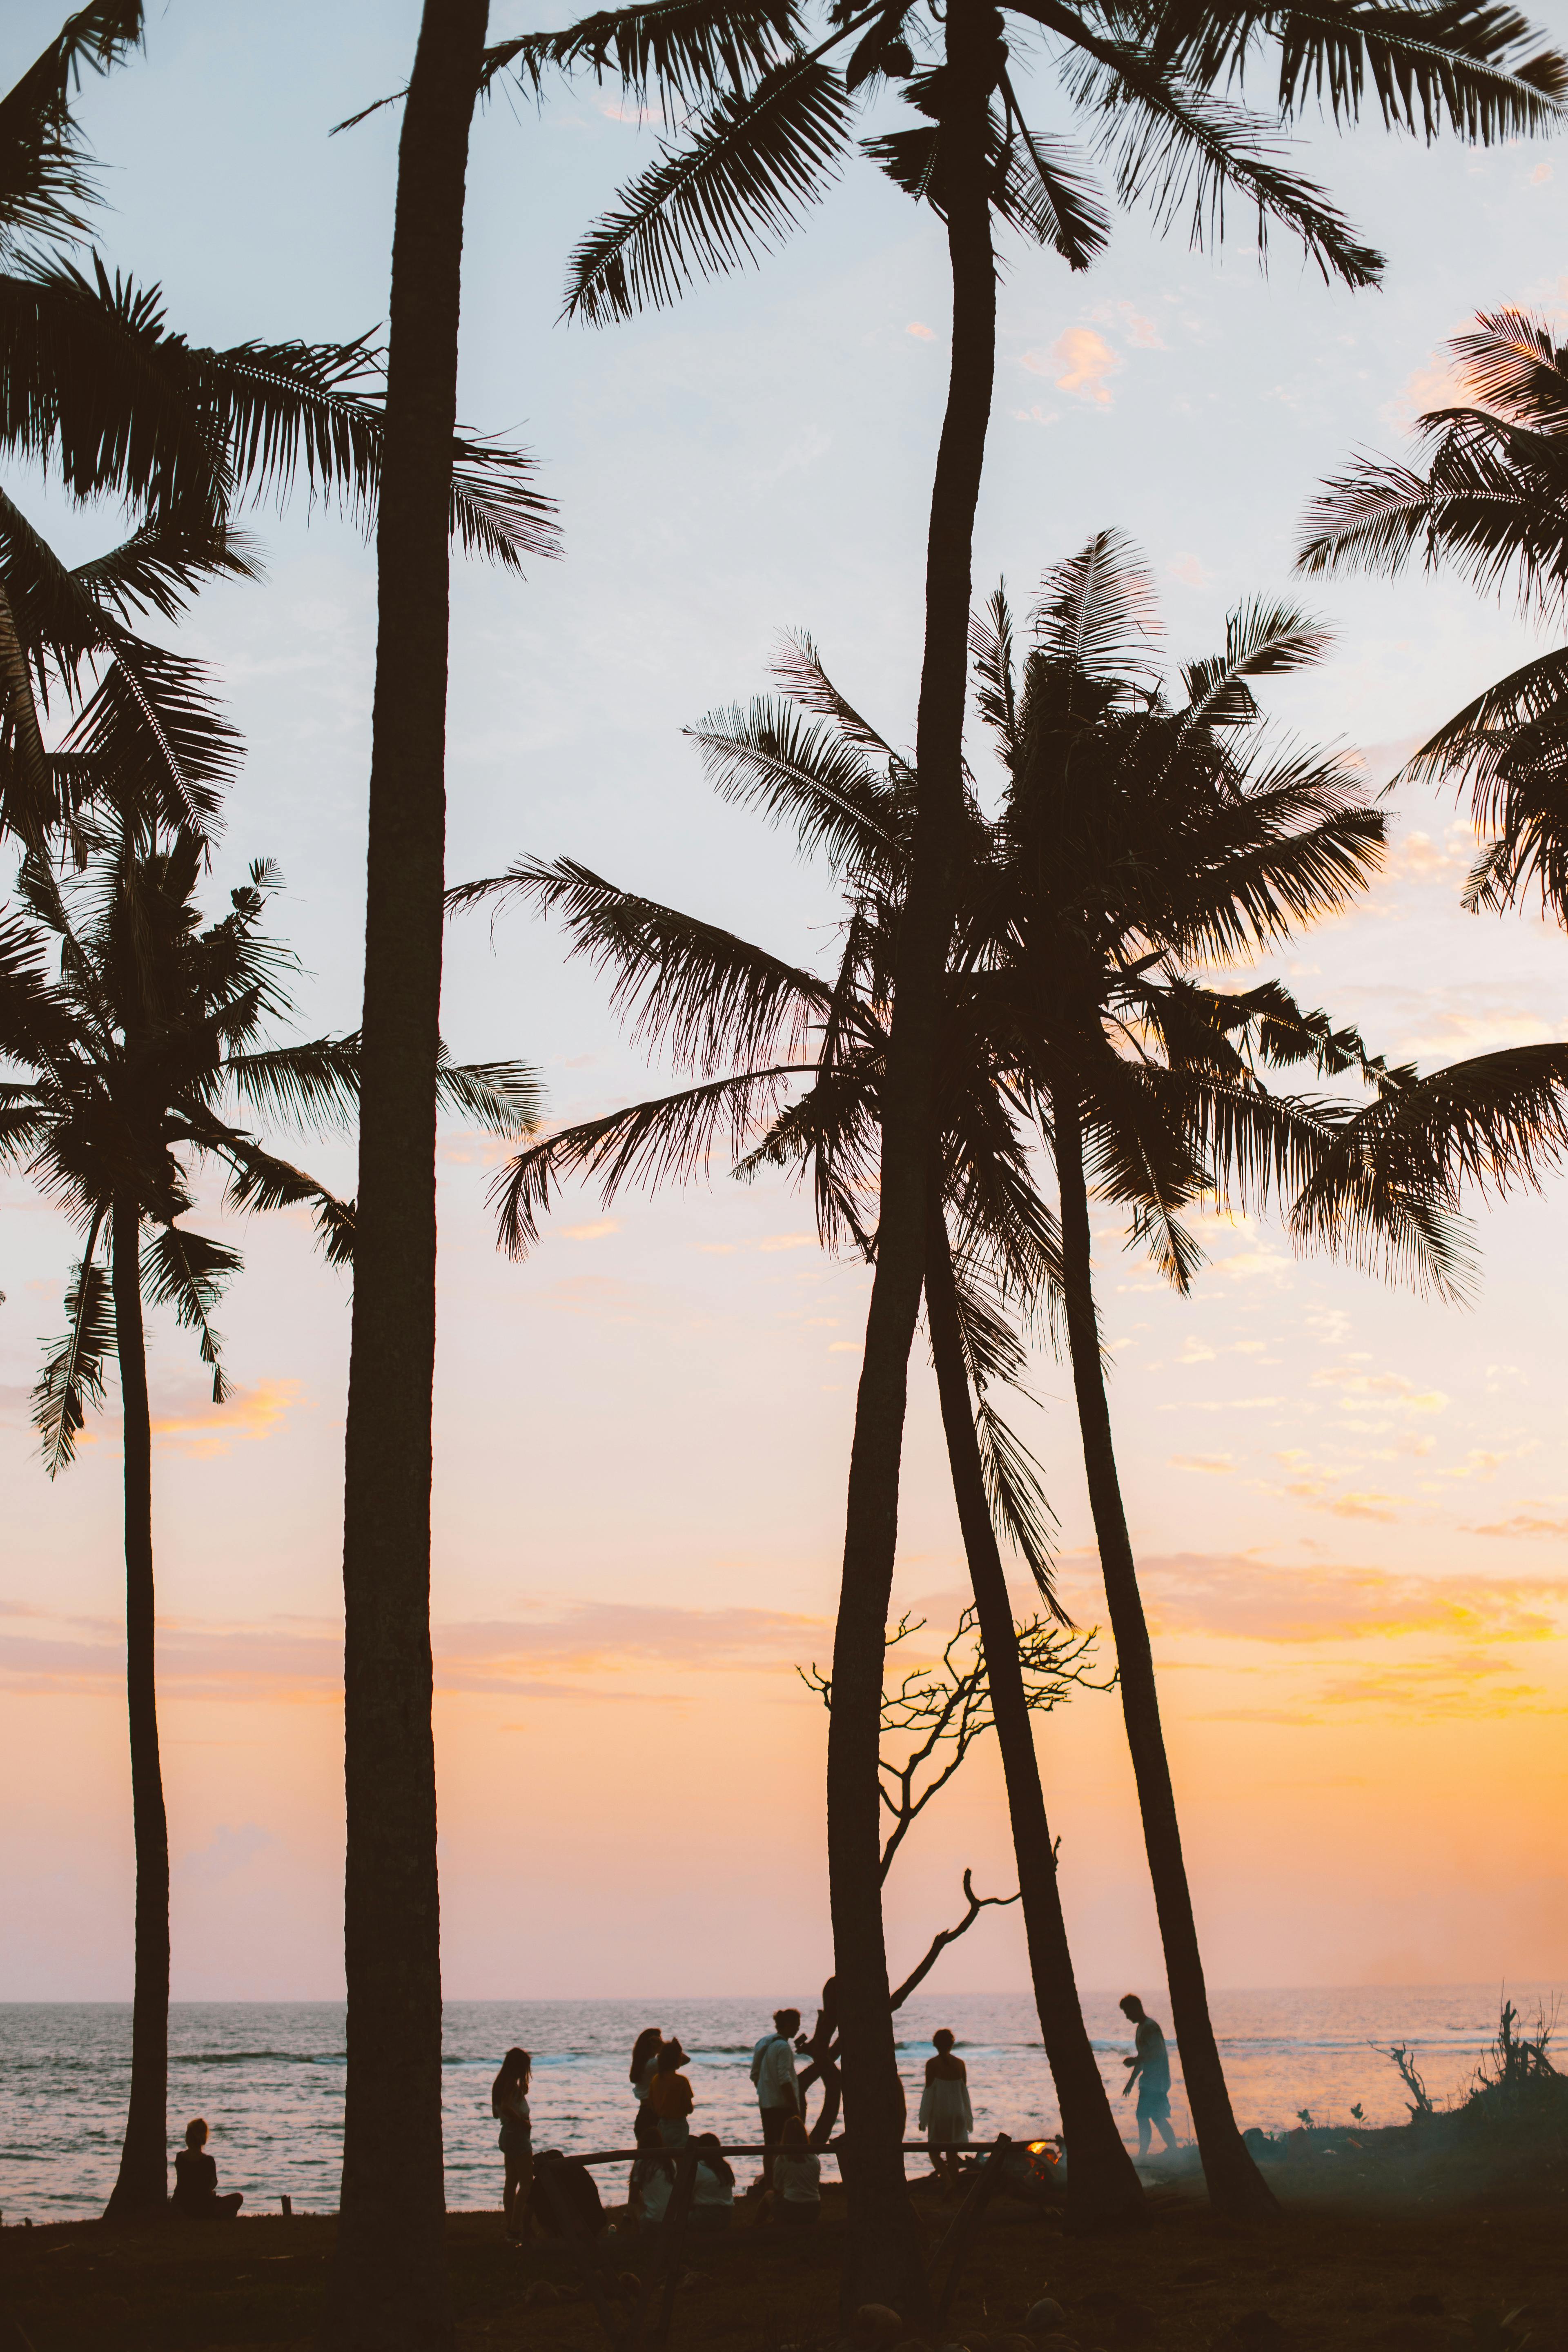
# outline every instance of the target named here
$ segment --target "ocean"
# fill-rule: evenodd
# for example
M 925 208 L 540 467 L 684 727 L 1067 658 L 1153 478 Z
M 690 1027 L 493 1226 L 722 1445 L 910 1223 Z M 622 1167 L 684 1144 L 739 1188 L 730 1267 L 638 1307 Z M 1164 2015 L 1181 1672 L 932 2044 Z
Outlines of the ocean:
M 501 2174 L 488 2093 L 503 2049 L 518 2042 L 533 2052 L 534 2146 L 579 2150 L 630 2146 L 634 2108 L 626 2074 L 631 2042 L 645 2023 L 679 2035 L 690 2054 L 697 2128 L 716 2129 L 726 2141 L 751 2141 L 758 2134 L 749 2072 L 751 2051 L 782 1994 L 764 1999 L 448 2002 L 444 2018 L 447 2195 L 452 2208 L 499 2207 Z M 1438 2102 L 1463 2090 L 1496 2030 L 1500 1996 L 1495 1986 L 1217 1991 L 1211 2004 L 1234 2105 L 1242 2126 L 1290 2126 L 1304 2107 L 1316 2121 L 1343 2123 L 1356 2104 L 1373 2125 L 1405 2120 L 1404 2088 L 1383 2050 L 1405 2042 Z M 274 2210 L 286 2193 L 298 2211 L 331 2210 L 337 2204 L 344 2074 L 344 2012 L 342 2003 L 177 2003 L 172 2011 L 169 2113 L 172 2153 L 191 2116 L 207 2119 L 223 2189 L 243 2189 L 248 2207 Z M 117 2004 L 0 2004 L 0 2213 L 5 2224 L 88 2216 L 100 2210 L 114 2179 L 129 2080 L 131 2008 Z M 1023 1994 L 914 1998 L 897 2020 L 912 2126 L 931 2032 L 950 2025 L 968 2067 L 976 2136 L 1039 2137 L 1057 2129 L 1057 2112 L 1032 2002 Z M 1085 1996 L 1085 2011 L 1105 2079 L 1116 2096 L 1131 2036 L 1110 1992 Z M 1510 1988 L 1526 2021 L 1553 2007 L 1551 1987 Z M 1192 2131 L 1175 2064 L 1172 2119 L 1182 2140 Z M 810 1995 L 794 1994 L 810 2029 L 816 2004 Z M 1146 1992 L 1151 2011 L 1168 2026 L 1169 2008 Z

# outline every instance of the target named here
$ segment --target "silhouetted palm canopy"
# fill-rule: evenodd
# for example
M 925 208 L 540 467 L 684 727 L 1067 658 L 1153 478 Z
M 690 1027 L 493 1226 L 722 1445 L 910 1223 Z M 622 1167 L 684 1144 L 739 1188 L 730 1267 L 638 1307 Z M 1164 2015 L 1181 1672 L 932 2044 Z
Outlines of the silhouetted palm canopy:
M 1150 676 L 1150 592 L 1130 550 L 1107 534 L 1050 580 L 1020 681 L 1005 595 L 974 629 L 978 713 L 996 736 L 1008 782 L 994 819 L 970 793 L 966 868 L 950 968 L 939 1092 L 943 1195 L 959 1244 L 973 1375 L 982 1399 L 990 1380 L 1017 1375 L 1024 1355 L 999 1307 L 1047 1317 L 1060 1286 L 1059 1236 L 1031 1172 L 1031 1152 L 1049 1139 L 1049 1082 L 1070 1068 L 1083 1093 L 1099 1190 L 1131 1207 L 1135 1232 L 1182 1288 L 1202 1258 L 1180 1213 L 1215 1192 L 1244 1207 L 1298 1194 L 1357 1106 L 1272 1093 L 1266 1074 L 1294 1066 L 1397 1087 L 1404 1076 L 1368 1056 L 1357 1033 L 1301 1009 L 1277 981 L 1226 992 L 1182 970 L 1194 957 L 1237 957 L 1341 905 L 1363 886 L 1381 852 L 1384 821 L 1337 760 L 1281 746 L 1269 754 L 1248 682 L 1317 657 L 1325 634 L 1287 609 L 1247 606 L 1232 618 L 1225 654 L 1187 666 L 1181 700 L 1169 702 Z M 563 1181 L 594 1179 L 607 1204 L 623 1185 L 689 1181 L 725 1150 L 742 1180 L 773 1166 L 809 1172 L 820 1235 L 830 1247 L 874 1256 L 879 1110 L 900 906 L 909 867 L 916 795 L 911 766 L 831 684 L 809 637 L 791 638 L 774 671 L 784 693 L 711 714 L 690 731 L 718 791 L 793 827 L 804 850 L 826 854 L 841 879 L 845 906 L 837 968 L 820 977 L 713 925 L 626 890 L 572 860 L 529 860 L 448 894 L 454 909 L 520 899 L 564 921 L 571 946 L 610 980 L 612 1003 L 637 1044 L 664 1054 L 696 1083 L 559 1131 L 511 1160 L 492 1186 L 502 1246 L 521 1255 Z M 1382 1223 L 1384 1243 L 1456 1279 L 1458 1245 L 1426 1203 L 1399 1197 Z M 1037 1510 L 1023 1501 L 1002 1519 L 1043 1580 L 1049 1547 Z M 994 1496 L 1006 1493 L 1005 1464 L 991 1463 Z
M 1484 314 L 1450 345 L 1457 371 L 1475 402 L 1432 411 L 1415 428 L 1427 456 L 1425 472 L 1384 458 L 1362 458 L 1328 484 L 1310 510 L 1300 568 L 1315 573 L 1363 569 L 1393 576 L 1417 559 L 1429 570 L 1451 565 L 1486 593 L 1514 589 L 1522 615 L 1560 629 L 1568 605 L 1568 347 L 1556 342 L 1546 320 L 1520 310 Z M 1407 763 L 1402 777 L 1467 788 L 1479 832 L 1489 835 L 1468 877 L 1462 902 L 1472 910 L 1503 911 L 1538 895 L 1542 911 L 1568 929 L 1568 645 L 1525 662 L 1453 716 Z M 1344 1142 L 1368 1180 L 1499 1193 L 1517 1181 L 1534 1186 L 1568 1153 L 1568 1044 L 1508 1048 L 1447 1066 L 1363 1114 Z M 1328 1164 L 1301 1206 L 1302 1223 L 1320 1231 L 1345 1218 L 1348 1165 Z
M 205 825 L 232 752 L 209 764 L 219 741 L 199 670 L 132 631 L 140 615 L 173 618 L 206 575 L 257 576 L 256 558 L 228 524 L 240 504 L 287 498 L 297 478 L 367 526 L 374 506 L 384 438 L 380 354 L 366 337 L 342 345 L 248 342 L 222 351 L 195 347 L 166 325 L 160 289 L 112 276 L 96 252 L 85 269 L 64 249 L 83 241 L 95 191 L 89 156 L 69 107 L 84 66 L 104 71 L 123 61 L 142 38 L 141 0 L 103 0 L 74 16 L 0 106 L 0 449 L 32 462 L 78 501 L 118 498 L 135 520 L 132 535 L 88 565 L 65 567 L 10 497 L 0 497 L 0 826 L 29 839 L 79 814 L 90 799 L 123 789 L 165 827 Z M 554 551 L 553 506 L 531 487 L 532 461 L 521 452 L 460 436 L 455 447 L 451 528 L 463 547 L 516 569 L 525 554 Z M 45 751 L 51 690 L 64 695 L 74 721 L 64 741 Z
M 1148 204 L 1162 226 L 1184 224 L 1196 246 L 1217 238 L 1229 204 L 1254 209 L 1261 247 L 1277 228 L 1295 237 L 1326 278 L 1371 283 L 1382 267 L 1322 190 L 1288 166 L 1279 133 L 1314 105 L 1345 124 L 1373 102 L 1384 121 L 1430 139 L 1446 126 L 1479 142 L 1524 134 L 1557 120 L 1568 69 L 1513 8 L 1468 0 L 1373 6 L 1340 0 L 1315 5 L 1062 4 L 1062 0 L 1005 0 L 991 89 L 992 205 L 997 217 L 1080 268 L 1089 265 L 1110 234 L 1104 199 L 1091 174 L 1097 165 L 1122 205 Z M 669 110 L 689 110 L 681 130 L 574 251 L 566 310 L 595 323 L 673 300 L 689 282 L 757 259 L 826 192 L 853 149 L 858 116 L 885 83 L 897 84 L 917 121 L 862 141 L 865 152 L 910 196 L 944 210 L 943 111 L 947 98 L 940 16 L 906 0 L 800 9 L 788 0 L 742 6 L 670 3 L 595 14 L 557 35 L 525 35 L 487 53 L 485 89 L 510 69 L 534 89 L 551 66 L 614 76 L 641 99 L 657 90 Z M 1047 67 L 1085 143 L 1083 152 L 1032 129 L 1022 105 L 1019 61 L 1032 55 Z M 1264 110 L 1245 103 L 1247 85 L 1268 81 Z
M 149 857 L 127 826 L 112 848 L 64 889 L 35 864 L 23 871 L 24 915 L 5 926 L 0 1054 L 30 1075 L 0 1089 L 0 1151 L 64 1210 L 82 1237 L 82 1254 L 68 1297 L 68 1330 L 41 1379 L 35 1409 L 51 1475 L 70 1461 L 88 1399 L 100 1399 L 114 1335 L 107 1275 L 99 1257 L 115 1201 L 130 1198 L 153 1237 L 142 1258 L 148 1297 L 198 1333 L 203 1359 L 213 1368 L 215 1402 L 225 1395 L 218 1337 L 211 1320 L 221 1292 L 242 1261 L 233 1248 L 190 1228 L 193 1172 L 204 1161 L 225 1171 L 226 1207 L 310 1206 L 330 1258 L 346 1263 L 352 1249 L 352 1209 L 310 1176 L 266 1150 L 231 1114 L 240 1107 L 342 1125 L 351 1117 L 355 1087 L 352 1047 L 334 1040 L 268 1049 L 257 1041 L 287 1004 L 284 984 L 294 961 L 258 928 L 268 895 L 280 885 L 275 868 L 258 863 L 223 920 L 203 929 L 194 898 L 204 863 L 199 839 L 188 832 Z
M 224 1393 L 219 1339 L 211 1318 L 223 1290 L 242 1262 L 237 1251 L 190 1228 L 195 1173 L 204 1165 L 222 1171 L 226 1211 L 309 1207 L 330 1262 L 349 1262 L 353 1209 L 315 1179 L 266 1148 L 235 1113 L 325 1130 L 351 1126 L 359 1083 L 357 1035 L 268 1045 L 263 1033 L 287 1013 L 295 958 L 259 929 L 268 899 L 282 884 L 270 863 L 256 863 L 224 919 L 204 928 L 195 901 L 205 849 L 191 831 L 150 855 L 131 825 L 65 885 L 35 861 L 23 866 L 21 905 L 0 928 L 0 1059 L 29 1073 L 0 1086 L 0 1160 L 26 1171 L 82 1234 L 82 1253 L 68 1298 L 68 1328 L 41 1381 L 35 1406 L 51 1475 L 69 1461 L 87 1401 L 100 1397 L 114 1333 L 100 1251 L 115 1201 L 132 1200 L 153 1238 L 142 1259 L 148 1297 L 196 1332 L 218 1402 Z M 498 1134 L 515 1135 L 536 1116 L 533 1073 L 513 1064 L 442 1069 L 445 1106 Z

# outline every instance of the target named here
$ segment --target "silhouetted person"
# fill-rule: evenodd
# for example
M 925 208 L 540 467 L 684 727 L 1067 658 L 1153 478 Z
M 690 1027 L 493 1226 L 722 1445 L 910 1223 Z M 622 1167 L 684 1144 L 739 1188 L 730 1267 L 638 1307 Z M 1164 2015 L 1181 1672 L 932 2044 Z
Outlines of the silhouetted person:
M 764 2202 L 763 2218 L 770 2219 L 784 2228 L 814 2227 L 820 2220 L 820 2158 L 810 2148 L 803 2119 L 797 2116 L 784 2118 L 773 2163 L 773 2192 Z
M 1135 2055 L 1123 2061 L 1130 2070 L 1126 2094 L 1137 2087 L 1137 2117 L 1140 2158 L 1149 2156 L 1152 2127 L 1159 2131 L 1167 2152 L 1175 2152 L 1176 2142 L 1170 2125 L 1170 2063 L 1165 2037 L 1160 2026 L 1146 2014 L 1140 1997 L 1129 1994 L 1118 2004 L 1135 2027 Z
M 689 2062 L 677 2036 L 659 2049 L 657 2066 L 646 2104 L 657 2119 L 660 2142 L 667 2147 L 683 2147 L 690 2136 L 689 2119 L 694 2105 L 694 2094 L 689 2079 L 679 2071 Z
M 491 2088 L 492 2116 L 500 2123 L 500 2146 L 504 2160 L 503 2216 L 509 2234 L 526 2238 L 533 2174 L 531 2113 L 527 2095 L 531 2079 L 531 2059 L 530 2052 L 515 2046 L 508 2051 Z
M 634 2129 L 635 2143 L 639 2149 L 663 2147 L 658 2117 L 647 2101 L 657 2074 L 658 2054 L 664 2044 L 661 2028 L 647 2027 L 638 2033 L 631 2053 L 629 2079 L 637 2105 Z M 628 2208 L 631 2220 L 639 2218 L 639 2169 L 634 2162 L 628 2186 Z
M 177 2153 L 174 2160 L 175 2182 L 172 2201 L 174 2210 L 185 2217 L 196 2220 L 233 2220 L 245 2200 L 239 2192 L 218 2195 L 216 2160 L 205 2151 L 209 2129 L 205 2120 L 195 2119 L 186 2126 L 185 2147 Z
M 924 2088 L 918 2117 L 920 2126 L 925 2130 L 933 2175 L 950 2187 L 958 2187 L 960 2178 L 959 2148 L 968 2145 L 973 2130 L 973 2115 L 964 2063 L 954 2054 L 954 2036 L 949 2029 L 939 2029 L 932 2036 L 935 2055 L 926 2063 Z
M 774 2012 L 773 2034 L 762 2037 L 754 2047 L 750 2074 L 757 2090 L 764 2149 L 776 2149 L 781 2143 L 784 2126 L 791 2117 L 801 2119 L 802 2106 L 795 2063 L 794 2037 L 800 2033 L 800 2011 L 792 2008 Z M 763 2179 L 767 2188 L 774 2185 L 774 2168 L 770 2158 L 764 2157 Z
M 720 2233 L 731 2226 L 733 2217 L 735 2174 L 724 2156 L 718 2136 L 710 2132 L 698 2135 L 693 2144 L 699 2152 L 693 2184 L 690 2221 L 696 2230 Z

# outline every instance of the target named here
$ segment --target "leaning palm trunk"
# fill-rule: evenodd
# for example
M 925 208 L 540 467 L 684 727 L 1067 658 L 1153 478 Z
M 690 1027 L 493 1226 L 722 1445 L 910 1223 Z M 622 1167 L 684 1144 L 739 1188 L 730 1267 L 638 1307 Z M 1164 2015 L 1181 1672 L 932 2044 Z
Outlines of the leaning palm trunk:
M 104 2218 L 117 2222 L 163 2208 L 167 2191 L 166 2103 L 170 1959 L 168 1834 L 161 1771 L 155 1680 L 154 1580 L 152 1528 L 151 1431 L 140 1279 L 139 1216 L 134 1202 L 117 1201 L 111 1218 L 111 1280 L 123 1412 L 128 1712 L 136 1874 L 132 2070 L 129 2110 L 118 2176 Z
M 1112 2114 L 1079 2007 L 1006 1581 L 988 1502 L 969 1391 L 946 1220 L 933 1213 L 926 1291 L 930 1331 L 955 1497 L 979 1616 L 992 1710 L 1003 1759 L 1037 2010 L 1058 2096 L 1068 2157 L 1068 2218 L 1083 2229 L 1143 2216 L 1142 2188 Z
M 487 0 L 426 0 L 400 145 L 391 295 L 385 451 L 378 523 L 378 635 L 371 770 L 358 1208 L 345 1465 L 345 1675 L 347 2090 L 334 2340 L 347 2347 L 427 2347 L 448 2338 L 441 2109 L 441 1993 L 429 1604 L 429 1534 L 436 1254 L 436 1082 L 442 944 L 450 498 L 467 150 L 487 22 Z
M 1116 1649 L 1123 1707 L 1164 1955 L 1174 2029 L 1211 2204 L 1234 2218 L 1276 2211 L 1276 2202 L 1239 2135 L 1215 2044 L 1160 1715 L 1152 1652 L 1120 1488 L 1103 1377 L 1091 1280 L 1090 1237 L 1081 1126 L 1077 1100 L 1061 1087 L 1052 1091 L 1069 1343 L 1089 1497 Z
M 949 87 L 942 129 L 950 165 L 948 223 L 953 302 L 950 387 L 933 488 L 928 541 L 925 641 L 917 736 L 920 799 L 909 891 L 900 924 L 884 1106 L 878 1250 L 850 1464 L 843 1579 L 835 1643 L 827 1782 L 829 1874 L 843 2061 L 848 2232 L 840 2294 L 847 2309 L 871 2299 L 893 2305 L 918 2331 L 929 2310 L 918 2230 L 908 2197 L 901 2150 L 902 2098 L 896 2062 L 879 1886 L 879 1754 L 885 1632 L 896 1550 L 900 1474 L 909 1357 L 924 1276 L 926 1204 L 936 1049 L 963 812 L 962 737 L 965 698 L 973 535 L 994 379 L 996 297 L 984 142 L 1001 18 L 980 0 L 952 0 L 945 26 Z

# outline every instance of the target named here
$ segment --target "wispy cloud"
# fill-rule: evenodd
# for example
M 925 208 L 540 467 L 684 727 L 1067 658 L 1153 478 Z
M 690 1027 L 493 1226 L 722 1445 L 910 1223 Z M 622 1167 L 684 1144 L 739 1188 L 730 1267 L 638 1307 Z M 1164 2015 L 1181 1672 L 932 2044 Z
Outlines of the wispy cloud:
M 1164 1633 L 1203 1633 L 1279 1644 L 1433 1634 L 1475 1641 L 1544 1640 L 1556 1633 L 1568 1601 L 1568 1577 L 1500 1580 L 1403 1574 L 1373 1567 L 1316 1563 L 1286 1569 L 1241 1555 L 1180 1554 L 1150 1558 L 1139 1565 L 1152 1622 Z
M 794 1664 L 824 1640 L 828 1621 L 807 1615 L 750 1608 L 687 1608 L 652 1604 L 582 1601 L 514 1616 L 439 1623 L 433 1632 L 437 1691 L 559 1697 L 600 1696 L 580 1678 L 773 1669 Z M 171 1621 L 159 1626 L 158 1678 L 163 1697 L 331 1701 L 342 1691 L 342 1627 L 330 1620 L 281 1617 L 255 1621 Z M 121 1697 L 124 1671 L 123 1631 L 111 1620 L 82 1617 L 50 1619 L 46 1612 L 20 1604 L 0 1604 L 0 1616 L 28 1628 L 0 1634 L 0 1687 L 14 1692 Z

